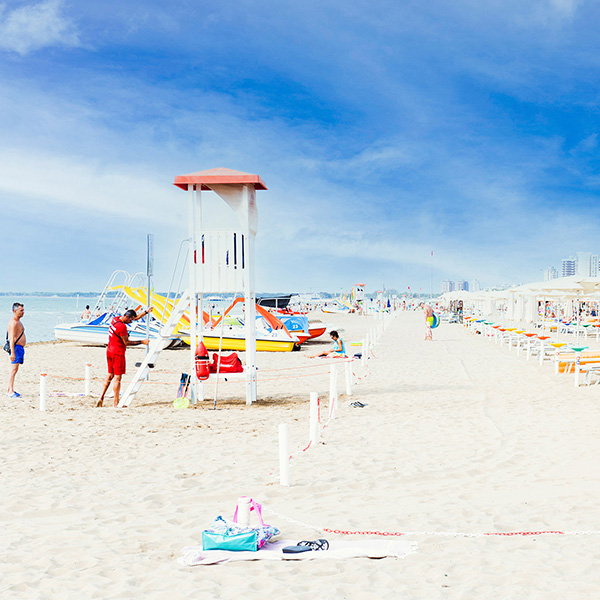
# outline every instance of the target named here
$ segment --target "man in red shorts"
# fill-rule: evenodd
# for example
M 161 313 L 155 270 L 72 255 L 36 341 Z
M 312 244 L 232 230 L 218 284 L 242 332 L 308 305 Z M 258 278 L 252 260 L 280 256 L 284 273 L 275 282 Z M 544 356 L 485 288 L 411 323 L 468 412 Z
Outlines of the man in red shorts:
M 138 315 L 134 310 L 127 310 L 124 315 L 115 317 L 111 322 L 109 329 L 109 338 L 107 352 L 108 375 L 96 407 L 102 407 L 105 394 L 114 378 L 113 388 L 114 394 L 114 407 L 118 407 L 122 375 L 126 373 L 126 365 L 125 354 L 127 346 L 140 345 L 148 345 L 149 341 L 144 339 L 136 341 L 129 339 L 126 325 L 149 314 L 152 309 L 150 308 Z

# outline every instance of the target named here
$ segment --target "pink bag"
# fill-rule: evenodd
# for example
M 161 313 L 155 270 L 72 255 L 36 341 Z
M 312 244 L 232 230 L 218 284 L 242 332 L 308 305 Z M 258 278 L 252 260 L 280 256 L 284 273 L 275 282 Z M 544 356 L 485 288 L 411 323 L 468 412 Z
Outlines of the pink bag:
M 277 528 L 270 525 L 265 524 L 262 517 L 262 505 L 251 499 L 249 504 L 250 512 L 255 511 L 259 522 L 258 526 L 252 528 L 258 533 L 257 544 L 258 549 L 262 548 L 266 542 L 270 540 L 274 536 L 279 534 L 280 532 Z M 233 518 L 233 523 L 238 523 L 238 505 L 236 507 Z

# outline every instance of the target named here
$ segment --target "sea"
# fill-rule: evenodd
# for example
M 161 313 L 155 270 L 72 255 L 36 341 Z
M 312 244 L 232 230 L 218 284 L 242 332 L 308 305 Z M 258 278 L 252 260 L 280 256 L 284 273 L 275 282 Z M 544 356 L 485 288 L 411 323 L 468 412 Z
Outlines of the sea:
M 10 296 L 0 296 L 0 326 L 5 329 L 12 315 L 12 306 L 14 302 L 19 302 L 24 305 L 25 313 L 22 319 L 26 331 L 27 343 L 48 341 L 55 340 L 54 327 L 59 323 L 77 322 L 86 305 L 93 307 L 97 299 L 97 295 L 93 296 L 48 296 L 18 295 Z M 3 338 L 7 337 L 4 332 Z
M 54 328 L 57 324 L 78 322 L 87 304 L 93 309 L 99 295 L 89 296 L 85 295 L 61 296 L 5 295 L 0 297 L 0 327 L 6 328 L 12 314 L 12 306 L 14 302 L 19 302 L 24 305 L 25 311 L 22 321 L 26 329 L 27 343 L 50 341 L 55 340 Z M 219 314 L 231 304 L 231 298 L 225 299 L 210 297 L 205 300 L 204 309 L 212 315 Z M 1 334 L 5 338 L 7 333 Z

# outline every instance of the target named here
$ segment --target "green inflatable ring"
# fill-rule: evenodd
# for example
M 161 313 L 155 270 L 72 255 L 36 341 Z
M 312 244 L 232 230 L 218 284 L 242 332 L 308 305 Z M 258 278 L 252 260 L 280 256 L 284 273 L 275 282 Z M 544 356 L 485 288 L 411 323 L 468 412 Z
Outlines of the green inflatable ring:
M 186 397 L 177 397 L 173 402 L 173 407 L 176 409 L 184 409 L 189 407 L 189 399 Z

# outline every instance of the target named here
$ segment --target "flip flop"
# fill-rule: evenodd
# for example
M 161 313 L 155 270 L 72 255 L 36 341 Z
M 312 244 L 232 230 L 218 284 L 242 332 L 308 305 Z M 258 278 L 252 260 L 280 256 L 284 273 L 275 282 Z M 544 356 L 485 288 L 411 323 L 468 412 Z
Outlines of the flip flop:
M 366 404 L 364 404 L 358 401 L 351 403 L 351 406 L 357 408 L 362 408 L 366 406 Z
M 292 546 L 284 547 L 282 550 L 283 553 L 291 553 L 289 554 L 301 553 L 309 551 L 313 551 L 326 550 L 329 548 L 329 542 L 325 539 L 320 539 L 313 541 L 300 541 L 296 546 Z

